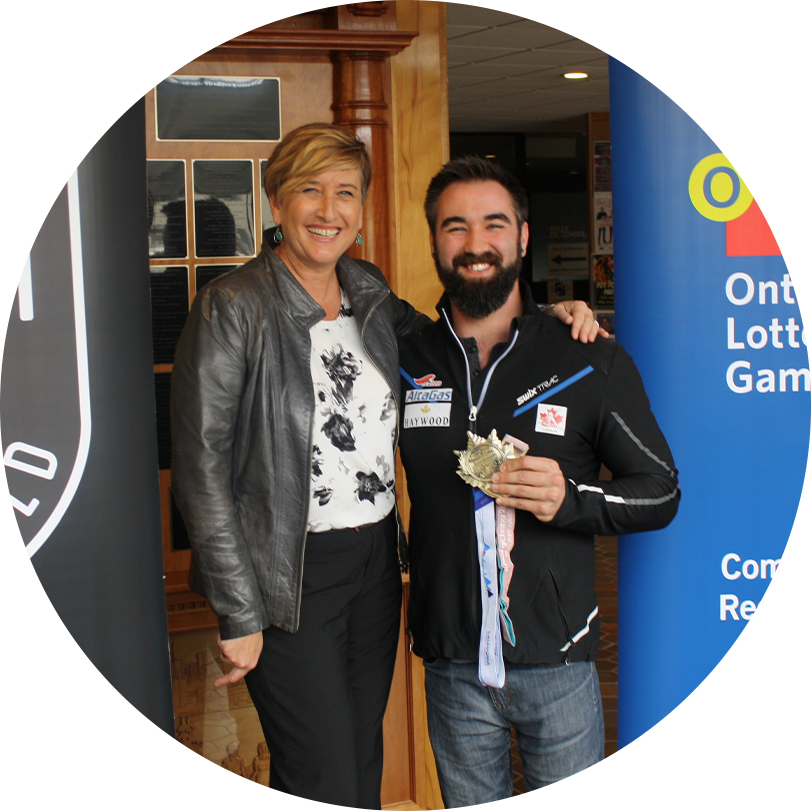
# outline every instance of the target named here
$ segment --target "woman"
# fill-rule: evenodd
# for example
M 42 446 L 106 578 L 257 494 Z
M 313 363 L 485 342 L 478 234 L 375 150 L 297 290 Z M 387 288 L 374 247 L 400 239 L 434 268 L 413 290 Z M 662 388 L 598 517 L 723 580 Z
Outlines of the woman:
M 192 548 L 191 588 L 206 597 L 219 619 L 222 655 L 234 668 L 215 684 L 234 683 L 244 676 L 271 752 L 270 787 L 302 797 L 352 807 L 379 808 L 382 770 L 382 721 L 389 693 L 398 639 L 401 592 L 394 485 L 398 372 L 396 336 L 418 327 L 425 317 L 390 292 L 379 269 L 344 253 L 359 236 L 372 166 L 362 142 L 339 126 L 313 123 L 287 134 L 269 160 L 264 180 L 277 230 L 258 258 L 210 283 L 196 298 L 177 349 L 173 378 L 173 491 L 189 531 Z

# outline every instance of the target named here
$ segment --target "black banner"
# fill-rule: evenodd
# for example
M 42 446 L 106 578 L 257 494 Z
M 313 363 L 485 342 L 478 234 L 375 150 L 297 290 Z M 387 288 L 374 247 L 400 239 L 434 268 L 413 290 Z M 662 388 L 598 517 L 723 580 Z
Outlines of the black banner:
M 5 657 L 0 673 L 0 809 L 162 809 L 179 807 L 162 562 L 152 365 L 144 117 L 143 0 L 0 0 L 0 381 L 0 649 Z

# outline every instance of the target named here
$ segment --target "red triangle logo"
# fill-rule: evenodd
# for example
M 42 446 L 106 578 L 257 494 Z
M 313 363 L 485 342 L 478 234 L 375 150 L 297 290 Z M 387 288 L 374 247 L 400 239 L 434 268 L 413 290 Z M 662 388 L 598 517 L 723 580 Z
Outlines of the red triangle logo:
M 738 218 L 727 223 L 727 256 L 796 256 L 802 254 L 811 254 L 811 216 L 800 220 L 782 220 L 770 214 L 756 195 L 751 206 Z M 783 152 L 792 152 L 791 148 L 777 137 L 729 88 L 724 86 L 724 129 L 725 151 L 740 158 L 751 170 L 756 179 L 767 160 Z

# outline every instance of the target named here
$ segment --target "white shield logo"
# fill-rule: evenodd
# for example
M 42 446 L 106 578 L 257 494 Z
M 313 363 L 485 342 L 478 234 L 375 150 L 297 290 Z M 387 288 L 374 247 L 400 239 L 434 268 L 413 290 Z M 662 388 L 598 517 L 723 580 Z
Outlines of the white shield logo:
M 90 444 L 90 404 L 82 274 L 82 256 L 70 37 L 0 28 L 0 379 L 3 389 L 0 405 L 0 586 L 19 570 L 48 538 L 63 517 L 81 481 Z

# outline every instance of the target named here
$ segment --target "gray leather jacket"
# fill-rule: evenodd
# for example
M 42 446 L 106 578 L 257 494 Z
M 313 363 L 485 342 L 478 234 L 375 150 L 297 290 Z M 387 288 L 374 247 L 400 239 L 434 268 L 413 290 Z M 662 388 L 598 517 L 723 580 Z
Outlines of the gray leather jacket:
M 259 257 L 209 283 L 196 298 L 177 347 L 172 383 L 173 493 L 190 535 L 192 558 L 189 586 L 205 597 L 218 617 L 223 640 L 246 635 L 272 625 L 294 633 L 297 629 L 308 513 L 314 397 L 310 368 L 310 327 L 325 317 L 323 309 L 310 297 L 266 243 Z M 410 332 L 428 320 L 390 291 L 376 266 L 342 256 L 336 270 L 358 321 L 364 347 L 399 401 L 399 368 L 396 336 Z

